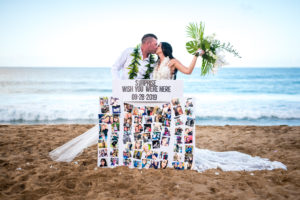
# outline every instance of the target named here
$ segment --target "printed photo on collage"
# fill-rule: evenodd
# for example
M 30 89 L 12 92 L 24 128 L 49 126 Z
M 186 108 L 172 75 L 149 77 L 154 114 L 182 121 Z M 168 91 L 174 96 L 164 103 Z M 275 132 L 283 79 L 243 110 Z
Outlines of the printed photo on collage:
M 109 105 L 109 101 L 108 97 L 100 97 L 100 102 L 99 100 L 100 106 L 101 109 L 103 106 Z
M 114 167 L 119 166 L 119 159 L 117 158 L 111 158 L 111 167 Z
M 107 166 L 108 161 L 107 163 L 107 158 L 100 158 L 100 162 L 99 167 L 107 167 L 108 165 Z
M 108 124 L 112 124 L 113 122 L 113 116 L 111 114 L 107 113 L 105 114 L 98 114 L 99 122 L 101 125 L 103 123 Z

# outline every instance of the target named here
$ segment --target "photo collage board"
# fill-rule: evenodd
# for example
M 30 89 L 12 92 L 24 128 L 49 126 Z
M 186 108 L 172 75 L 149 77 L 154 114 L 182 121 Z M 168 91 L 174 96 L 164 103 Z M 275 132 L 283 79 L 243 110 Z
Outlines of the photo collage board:
M 194 162 L 195 138 L 195 122 L 194 107 L 192 98 L 173 98 L 170 102 L 158 103 L 144 103 L 122 102 L 120 99 L 112 97 L 100 97 L 99 122 L 98 159 L 98 167 L 104 167 L 127 166 L 131 168 L 145 169 L 152 168 L 157 169 L 171 167 L 179 170 L 192 169 Z

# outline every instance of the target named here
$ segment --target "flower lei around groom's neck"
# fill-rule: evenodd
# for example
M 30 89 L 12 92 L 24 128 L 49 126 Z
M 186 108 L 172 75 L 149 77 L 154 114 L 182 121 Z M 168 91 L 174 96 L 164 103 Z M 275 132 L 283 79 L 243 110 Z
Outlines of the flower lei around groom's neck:
M 129 76 L 129 79 L 133 79 L 137 77 L 139 69 L 138 68 L 139 64 L 140 65 L 139 61 L 141 60 L 140 52 L 140 45 L 137 45 L 135 49 L 134 47 L 133 53 L 130 55 L 133 56 L 133 59 L 131 63 L 128 68 L 130 71 L 128 72 Z M 148 64 L 146 65 L 147 69 L 145 74 L 144 75 L 143 79 L 150 79 L 150 75 L 153 71 L 154 67 L 151 67 L 151 65 L 155 63 L 155 59 L 153 54 L 150 54 Z

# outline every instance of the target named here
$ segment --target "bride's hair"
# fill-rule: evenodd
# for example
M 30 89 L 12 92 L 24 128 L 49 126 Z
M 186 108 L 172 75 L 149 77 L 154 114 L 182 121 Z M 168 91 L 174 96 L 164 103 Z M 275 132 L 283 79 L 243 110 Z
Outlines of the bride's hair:
M 165 42 L 161 42 L 161 48 L 163 53 L 165 57 L 169 57 L 170 61 L 171 59 L 175 59 L 174 58 L 172 54 L 173 51 L 172 47 L 169 43 Z M 174 71 L 173 77 L 174 81 L 176 79 L 177 71 L 178 71 L 176 67 Z
M 163 53 L 165 57 L 169 57 L 169 59 L 173 59 L 174 58 L 172 54 L 173 50 L 172 51 L 172 47 L 169 43 L 165 42 L 161 42 L 161 48 Z

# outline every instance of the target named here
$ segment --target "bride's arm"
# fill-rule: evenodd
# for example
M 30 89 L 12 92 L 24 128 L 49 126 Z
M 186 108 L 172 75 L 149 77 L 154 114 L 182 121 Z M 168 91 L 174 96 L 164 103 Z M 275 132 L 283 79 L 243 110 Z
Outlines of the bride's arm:
M 176 59 L 172 59 L 170 65 L 172 66 L 170 67 L 175 67 L 177 69 L 181 72 L 185 74 L 191 74 L 193 71 L 197 61 L 198 56 L 195 55 L 192 60 L 192 61 L 189 66 L 189 67 L 184 66 L 181 62 Z M 202 56 L 204 52 L 201 50 L 199 53 L 200 56 Z

